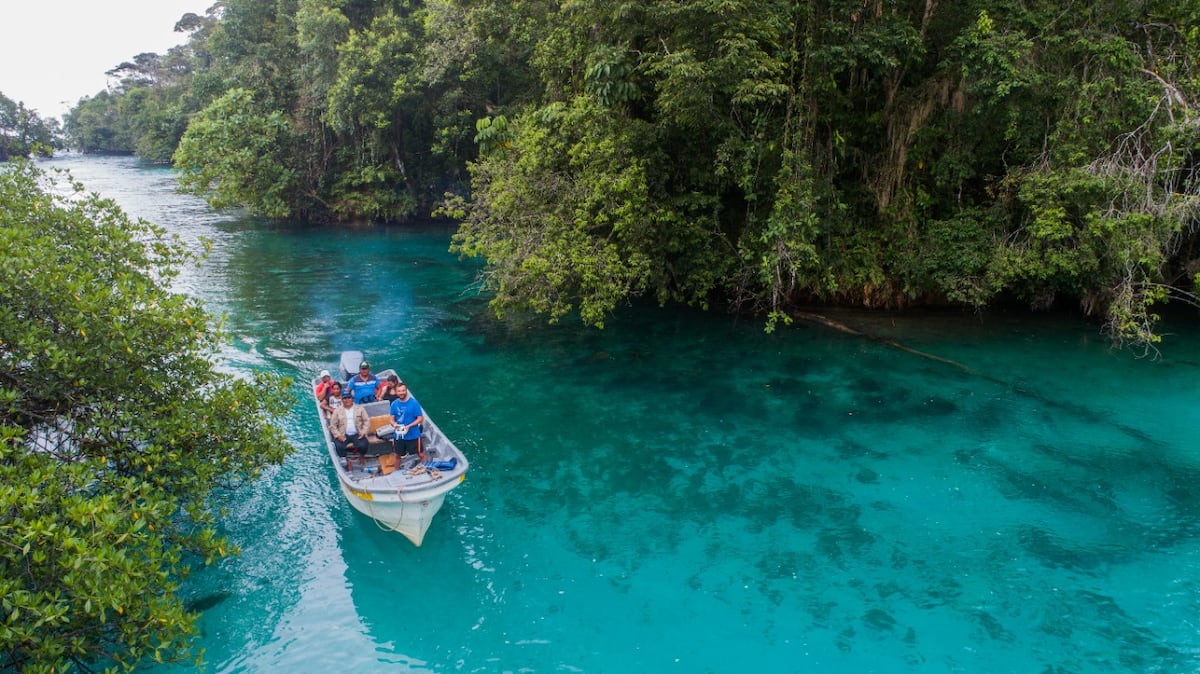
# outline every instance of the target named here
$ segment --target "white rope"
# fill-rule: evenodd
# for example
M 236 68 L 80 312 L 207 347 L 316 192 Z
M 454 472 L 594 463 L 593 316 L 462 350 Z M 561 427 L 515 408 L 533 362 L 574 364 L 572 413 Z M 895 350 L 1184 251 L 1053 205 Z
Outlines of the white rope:
M 370 512 L 370 517 L 380 530 L 398 532 L 398 529 L 389 525 L 374 514 L 373 503 L 373 496 L 371 500 L 366 500 L 367 505 Z M 400 519 L 403 520 L 404 507 L 404 503 L 401 499 L 401 510 Z
M 407 504 L 412 503 L 417 503 L 417 501 L 407 501 L 403 493 L 402 487 L 396 487 L 397 499 L 401 506 L 396 526 L 391 526 L 384 520 L 375 515 L 373 506 L 374 498 L 373 493 L 371 499 L 362 499 L 367 505 L 369 516 L 380 530 L 396 532 L 400 532 L 399 522 L 403 521 Z M 431 484 L 444 476 L 436 469 L 427 469 L 423 464 L 419 463 L 406 473 L 413 475 L 428 474 Z

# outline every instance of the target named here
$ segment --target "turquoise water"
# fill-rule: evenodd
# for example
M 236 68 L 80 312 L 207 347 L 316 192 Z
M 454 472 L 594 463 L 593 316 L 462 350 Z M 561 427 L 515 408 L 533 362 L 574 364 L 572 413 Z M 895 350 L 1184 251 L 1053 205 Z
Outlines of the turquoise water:
M 470 289 L 477 268 L 446 253 L 450 228 L 428 225 L 406 229 L 288 228 L 210 212 L 200 202 L 171 192 L 171 173 L 124 160 L 69 158 L 52 161 L 134 212 L 214 247 L 210 259 L 179 282 L 229 318 L 231 369 L 265 368 L 304 380 L 347 348 L 363 348 L 379 367 L 396 366 L 425 407 L 473 461 L 466 483 L 450 494 L 420 548 L 381 530 L 342 501 L 306 400 L 286 420 L 297 454 L 231 502 L 226 530 L 244 552 L 188 579 L 186 594 L 203 613 L 201 642 L 211 672 L 997 672 L 1075 674 L 1200 671 L 1200 459 L 1196 439 L 1200 387 L 1200 330 L 1193 315 L 1176 317 L 1158 361 L 1112 351 L 1092 326 L 1061 318 L 836 315 L 846 323 L 957 365 L 807 323 L 765 335 L 759 323 L 679 310 L 627 307 L 602 331 L 529 322 L 495 323 Z

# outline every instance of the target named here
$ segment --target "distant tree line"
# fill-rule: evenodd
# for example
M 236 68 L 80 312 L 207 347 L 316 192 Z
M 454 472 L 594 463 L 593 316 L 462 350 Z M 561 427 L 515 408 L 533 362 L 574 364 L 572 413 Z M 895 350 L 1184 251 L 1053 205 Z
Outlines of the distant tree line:
M 62 145 L 61 131 L 57 121 L 53 119 L 45 120 L 34 110 L 27 108 L 23 102 L 14 101 L 0 92 L 0 163 L 15 157 L 27 157 L 32 155 L 49 156 Z
M 481 278 L 496 311 L 534 310 L 554 319 L 575 314 L 595 326 L 630 297 L 754 310 L 774 326 L 800 304 L 829 303 L 895 308 L 918 305 L 981 307 L 1014 300 L 1036 308 L 1067 304 L 1104 320 L 1112 337 L 1148 346 L 1157 340 L 1154 307 L 1170 299 L 1195 303 L 1200 142 L 1199 0 L 1118 0 L 1102 3 L 1016 0 L 683 0 L 554 2 L 543 0 L 227 0 L 178 23 L 191 40 L 162 57 L 144 54 L 112 71 L 122 86 L 82 102 L 68 117 L 68 131 L 84 148 L 122 146 L 150 159 L 175 161 L 183 188 L 207 196 L 215 206 L 236 205 L 279 219 L 385 221 L 439 212 L 462 220 L 453 249 L 486 261 Z

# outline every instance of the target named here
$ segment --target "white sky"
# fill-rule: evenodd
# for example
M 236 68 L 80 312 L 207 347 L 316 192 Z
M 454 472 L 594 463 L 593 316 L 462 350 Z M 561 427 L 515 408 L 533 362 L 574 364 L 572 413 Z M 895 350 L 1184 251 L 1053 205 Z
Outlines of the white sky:
M 172 32 L 175 24 L 187 11 L 202 15 L 214 0 L 0 0 L 0 93 L 35 110 L 44 118 L 60 117 L 83 96 L 91 96 L 107 87 L 106 71 L 142 52 L 162 53 L 186 40 L 187 34 Z

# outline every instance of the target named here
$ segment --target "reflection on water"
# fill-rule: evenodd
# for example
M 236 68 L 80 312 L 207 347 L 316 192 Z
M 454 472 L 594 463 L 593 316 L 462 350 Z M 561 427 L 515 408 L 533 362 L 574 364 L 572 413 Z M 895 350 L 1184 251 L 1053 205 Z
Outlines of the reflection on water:
M 1195 430 L 1200 344 L 1194 320 L 1174 325 L 1160 362 L 1112 352 L 1087 324 L 1044 317 L 841 317 L 961 367 L 807 324 L 766 336 L 755 322 L 677 310 L 626 308 L 602 331 L 488 320 L 470 288 L 476 267 L 445 252 L 451 229 L 438 225 L 374 230 L 278 226 L 210 213 L 194 200 L 172 193 L 169 173 L 120 160 L 59 159 L 94 189 L 110 189 L 125 208 L 213 245 L 213 256 L 180 283 L 229 318 L 231 364 L 305 378 L 351 346 L 399 370 L 429 412 L 472 458 L 472 473 L 450 496 L 419 549 L 377 527 L 343 503 L 319 448 L 319 431 L 305 401 L 286 420 L 299 452 L 284 466 L 232 500 L 227 532 L 243 546 L 243 556 L 197 573 L 186 589 L 204 611 L 202 643 L 212 671 L 300 671 L 1063 672 L 1180 672 L 1200 669 L 1197 632 L 1200 506 Z

